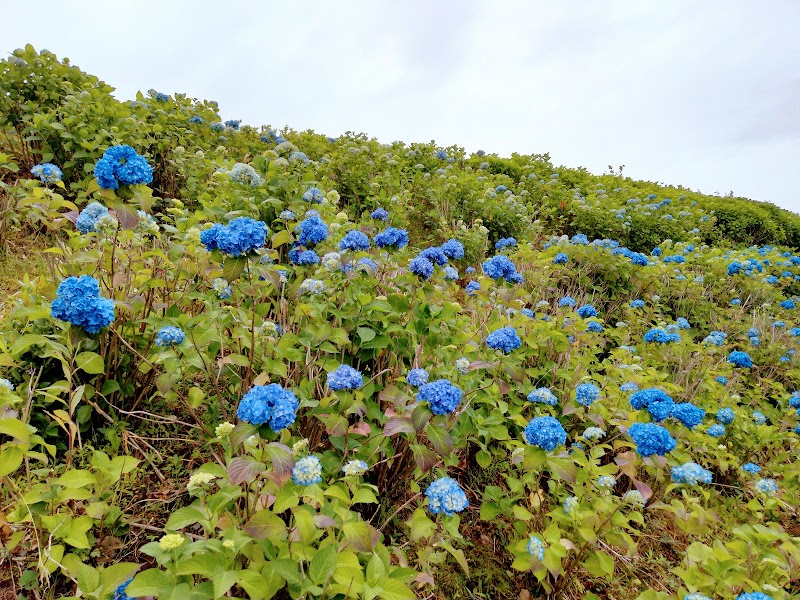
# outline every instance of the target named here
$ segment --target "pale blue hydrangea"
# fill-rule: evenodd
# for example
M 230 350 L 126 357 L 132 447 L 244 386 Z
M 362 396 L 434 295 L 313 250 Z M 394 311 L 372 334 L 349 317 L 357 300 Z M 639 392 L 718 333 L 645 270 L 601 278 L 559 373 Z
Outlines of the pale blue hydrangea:
M 324 196 L 323 192 L 319 188 L 315 187 L 310 187 L 303 193 L 302 198 L 305 202 L 319 204 L 323 202 Z
M 528 554 L 538 561 L 543 561 L 545 554 L 545 545 L 543 541 L 538 537 L 534 535 L 531 535 L 527 544 L 526 547 Z
M 292 470 L 292 479 L 296 484 L 305 486 L 320 483 L 322 480 L 322 466 L 318 457 L 311 455 L 298 460 Z
M 588 406 L 590 405 L 599 398 L 600 392 L 599 388 L 595 385 L 591 383 L 584 383 L 577 386 L 575 392 L 576 401 L 583 406 Z
M 425 491 L 425 495 L 428 499 L 428 505 L 429 511 L 433 514 L 438 514 L 443 513 L 448 516 L 452 516 L 457 513 L 461 512 L 469 506 L 469 501 L 464 492 L 459 485 L 457 481 L 449 477 L 441 477 L 431 483 Z
M 455 365 L 458 372 L 462 374 L 467 374 L 469 371 L 469 367 L 470 363 L 469 359 L 463 357 L 456 360 Z
M 591 426 L 586 429 L 583 434 L 583 438 L 589 441 L 597 441 L 601 439 L 606 435 L 604 430 L 600 428 L 595 426 Z
M 775 480 L 767 478 L 757 480 L 754 484 L 754 488 L 757 492 L 771 497 L 776 495 L 779 490 L 779 488 Z
M 155 340 L 155 344 L 158 346 L 165 347 L 182 344 L 185 338 L 185 334 L 181 328 L 173 326 L 165 326 L 158 331 Z
M 558 404 L 558 399 L 548 387 L 540 387 L 531 392 L 527 396 L 527 401 L 534 403 L 539 403 L 547 405 L 554 406 Z
M 760 425 L 762 425 L 766 423 L 766 416 L 762 413 L 759 411 L 754 411 L 752 414 L 752 418 L 755 424 Z
M 61 180 L 62 176 L 62 172 L 60 168 L 51 163 L 44 163 L 42 164 L 38 164 L 31 169 L 31 173 L 44 183 L 53 183 Z
M 223 278 L 216 278 L 212 280 L 212 288 L 215 293 L 220 300 L 225 300 L 230 298 L 232 294 L 232 291 L 228 281 Z
M 79 232 L 84 234 L 96 231 L 97 222 L 100 218 L 109 214 L 109 212 L 107 208 L 98 202 L 93 202 L 88 205 L 80 212 L 75 224 Z
M 712 473 L 694 462 L 688 462 L 682 465 L 671 468 L 671 478 L 674 483 L 681 484 L 685 484 L 693 486 L 699 483 L 703 483 L 707 484 L 712 482 Z
M 4 378 L 0 378 L 0 392 L 4 389 L 10 391 L 14 391 L 15 387 L 9 380 Z
M 730 424 L 734 421 L 735 417 L 734 411 L 730 408 L 726 407 L 718 410 L 716 414 L 716 420 L 720 423 L 724 425 Z
M 612 489 L 616 484 L 616 478 L 612 476 L 608 475 L 603 475 L 597 478 L 597 486 L 602 489 Z
M 420 387 L 426 384 L 429 378 L 429 373 L 425 369 L 419 368 L 414 368 L 406 375 L 406 379 L 409 384 L 415 387 Z
M 351 460 L 346 463 L 342 469 L 343 473 L 347 476 L 359 476 L 364 474 L 369 468 L 368 463 L 362 460 Z
M 646 501 L 643 495 L 637 490 L 630 490 L 623 495 L 623 502 L 633 505 L 637 507 L 642 507 L 645 505 Z
M 579 504 L 579 499 L 575 496 L 569 496 L 564 500 L 563 505 L 563 509 L 566 514 L 570 514 L 574 512 L 578 508 Z
M 299 290 L 300 294 L 319 295 L 324 293 L 327 289 L 324 282 L 316 279 L 308 278 L 303 281 L 300 285 Z
M 444 268 L 445 280 L 455 281 L 459 278 L 459 274 L 457 269 L 449 265 Z
M 243 163 L 235 163 L 232 169 L 228 173 L 229 177 L 233 182 L 250 187 L 256 187 L 263 183 L 263 179 L 251 165 Z

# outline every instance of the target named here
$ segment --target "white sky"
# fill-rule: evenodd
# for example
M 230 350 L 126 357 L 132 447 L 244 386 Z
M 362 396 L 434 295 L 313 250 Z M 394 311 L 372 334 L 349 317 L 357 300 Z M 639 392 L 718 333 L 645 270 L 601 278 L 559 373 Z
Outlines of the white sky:
M 800 0 L 644 0 L 396 1 L 212 2 L 164 0 L 39 2 L 34 6 L 13 0 L 1 0 L 0 51 L 8 53 L 26 43 L 52 51 L 116 87 L 119 98 L 132 98 L 137 90 L 153 89 L 219 101 L 223 118 L 335 135 L 347 131 L 363 132 L 382 141 L 431 141 L 506 155 L 550 152 L 553 163 L 601 172 L 624 163 L 626 175 L 723 194 L 729 192 L 800 211 L 800 34 Z

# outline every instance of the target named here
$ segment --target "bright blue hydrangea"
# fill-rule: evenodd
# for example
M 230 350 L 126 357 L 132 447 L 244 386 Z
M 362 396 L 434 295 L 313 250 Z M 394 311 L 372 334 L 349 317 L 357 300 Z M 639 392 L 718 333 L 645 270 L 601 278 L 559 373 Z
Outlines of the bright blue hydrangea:
M 457 239 L 449 239 L 440 246 L 441 250 L 449 259 L 458 260 L 464 258 L 464 247 Z
M 527 544 L 526 547 L 528 554 L 538 561 L 543 561 L 545 554 L 545 546 L 543 541 L 538 536 L 531 535 Z
M 565 296 L 560 299 L 559 298 L 558 305 L 560 307 L 573 307 L 576 305 L 576 301 L 572 297 L 568 296 Z
M 448 262 L 448 258 L 447 256 L 440 247 L 430 247 L 423 250 L 418 255 L 440 266 L 444 266 Z
M 298 460 L 292 470 L 292 479 L 296 484 L 305 486 L 320 483 L 322 480 L 322 466 L 318 457 L 311 455 Z
M 753 365 L 751 357 L 747 353 L 740 351 L 734 351 L 730 353 L 728 358 L 728 362 L 732 364 L 736 367 L 745 368 L 751 368 Z
M 267 234 L 267 228 L 264 222 L 245 217 L 239 217 L 232 220 L 226 225 L 216 224 L 201 233 L 200 239 L 208 251 L 217 249 L 226 254 L 233 256 L 239 256 L 244 255 L 264 246 Z
M 487 337 L 486 342 L 489 347 L 493 349 L 498 349 L 507 354 L 515 349 L 520 347 L 522 343 L 516 331 L 513 327 L 507 326 L 498 329 L 490 333 Z
M 113 321 L 115 317 L 115 308 L 112 300 L 100 297 L 99 284 L 93 277 L 85 275 L 79 277 L 71 276 L 62 281 L 57 290 L 57 296 L 51 306 L 51 317 L 82 327 L 87 333 L 96 333 Z
M 586 304 L 577 309 L 577 314 L 582 318 L 596 317 L 598 313 L 596 309 L 590 304 Z
M 408 231 L 399 229 L 392 227 L 390 227 L 375 236 L 374 241 L 379 248 L 389 247 L 393 247 L 399 250 L 406 246 L 409 242 Z
M 226 120 L 224 123 L 225 127 L 229 127 L 233 129 L 234 130 L 238 130 L 240 127 L 242 121 L 240 120 L 236 120 L 232 119 L 230 120 Z
M 800 408 L 800 392 L 796 391 L 794 392 L 793 392 L 789 400 L 789 403 L 791 407 L 796 408 Z
M 503 278 L 510 283 L 519 282 L 520 275 L 517 273 L 515 265 L 504 255 L 496 255 L 482 264 L 482 268 L 485 274 L 493 279 L 497 280 Z
M 635 423 L 628 429 L 630 434 L 637 447 L 637 451 L 641 456 L 663 455 L 672 451 L 677 444 L 670 434 L 668 430 L 661 426 L 651 423 Z
M 203 118 L 197 115 L 195 115 L 190 118 L 189 123 L 192 124 L 202 124 L 205 122 Z
M 671 415 L 674 405 L 673 399 L 663 391 L 656 388 L 648 388 L 633 394 L 630 399 L 630 403 L 633 408 L 638 410 L 645 407 L 651 415 L 654 421 L 659 422 L 664 420 Z
M 590 383 L 584 383 L 577 386 L 575 392 L 577 402 L 583 406 L 589 406 L 596 400 L 599 398 L 600 392 L 599 388 L 595 385 Z
M 752 418 L 754 422 L 758 425 L 762 425 L 766 423 L 766 416 L 762 413 L 759 411 L 754 411 L 752 414 Z
M 347 389 L 359 389 L 363 384 L 363 375 L 359 371 L 348 365 L 341 365 L 335 370 L 327 375 L 327 382 L 329 389 L 335 391 Z
M 603 326 L 599 322 L 593 321 L 587 325 L 586 331 L 590 333 L 602 333 L 604 330 Z
M 53 183 L 61 180 L 62 176 L 62 172 L 60 168 L 51 163 L 43 163 L 35 166 L 31 169 L 31 173 L 45 183 Z
M 552 406 L 556 405 L 558 402 L 557 398 L 549 388 L 545 387 L 540 387 L 531 392 L 527 396 L 527 401 L 534 403 L 539 403 Z
M 588 245 L 589 241 L 586 235 L 580 233 L 575 235 L 571 239 L 571 243 L 574 245 Z
M 155 340 L 155 344 L 158 346 L 164 347 L 182 344 L 185 338 L 185 334 L 181 328 L 174 326 L 165 326 L 158 331 Z
M 417 394 L 417 399 L 422 402 L 429 402 L 432 413 L 439 415 L 450 414 L 455 410 L 462 400 L 462 390 L 446 379 L 440 379 L 422 386 Z
M 727 377 L 722 376 L 718 376 L 716 379 L 717 382 L 723 385 L 727 385 Z
M 466 286 L 466 290 L 467 294 L 471 296 L 476 294 L 474 293 L 482 288 L 480 288 L 480 283 L 476 281 L 470 281 Z
M 354 251 L 365 250 L 369 249 L 370 245 L 370 240 L 363 232 L 356 230 L 350 230 L 339 243 L 339 251 L 345 251 L 350 250 Z
M 730 407 L 726 407 L 718 410 L 716 414 L 716 420 L 723 425 L 727 425 L 733 422 L 735 417 L 734 412 Z
M 791 309 L 795 308 L 795 303 L 792 299 L 788 299 L 786 300 L 785 300 L 780 303 L 780 307 L 786 309 Z
M 135 600 L 137 599 L 127 595 L 126 591 L 133 579 L 131 578 L 116 588 L 112 597 L 111 600 Z
M 720 424 L 714 424 L 707 429 L 707 434 L 711 436 L 716 438 L 721 437 L 726 434 L 726 429 L 724 425 Z
M 688 462 L 682 465 L 671 468 L 671 478 L 674 483 L 681 484 L 686 484 L 693 486 L 699 483 L 703 483 L 707 484 L 712 482 L 712 473 L 696 463 L 692 462 Z
M 303 193 L 302 198 L 305 202 L 320 204 L 324 200 L 324 195 L 322 191 L 316 187 L 311 187 Z
M 465 493 L 459 485 L 457 481 L 449 477 L 441 477 L 430 484 L 426 490 L 425 495 L 428 499 L 428 509 L 433 514 L 443 513 L 447 516 L 451 516 L 464 510 L 469 506 L 469 502 Z
M 559 253 L 553 258 L 553 263 L 557 265 L 567 264 L 569 262 L 569 258 L 567 254 L 562 252 L 563 253 Z
M 372 219 L 384 221 L 388 219 L 389 215 L 388 211 L 381 206 L 373 211 L 370 215 Z
M 429 279 L 432 275 L 434 271 L 434 266 L 432 262 L 421 255 L 416 257 L 409 262 L 409 270 L 413 273 L 421 277 L 425 280 Z
M 320 243 L 326 239 L 328 235 L 328 226 L 323 222 L 319 216 L 313 216 L 313 215 L 303 220 L 297 227 L 295 231 L 299 230 L 300 234 L 298 238 L 298 243 L 307 247 L 312 247 Z
M 758 473 L 761 471 L 761 467 L 759 465 L 749 462 L 742 465 L 741 469 L 745 472 L 750 473 Z
M 679 317 L 677 318 L 676 323 L 680 329 L 690 330 L 691 326 L 687 319 L 683 317 Z
M 537 446 L 547 451 L 552 451 L 557 447 L 564 444 L 566 440 L 567 434 L 560 422 L 552 416 L 543 416 L 532 419 L 525 428 L 523 434 L 525 440 L 528 444 Z
M 95 165 L 94 174 L 101 188 L 115 190 L 121 185 L 148 184 L 152 182 L 153 174 L 153 169 L 142 156 L 138 155 L 135 149 L 127 145 L 119 145 L 108 148 L 101 159 Z
M 760 592 L 751 592 L 749 593 L 742 593 L 737 596 L 736 600 L 772 600 L 772 597 Z
M 679 333 L 669 333 L 660 328 L 654 328 L 647 331 L 643 337 L 645 342 L 666 344 L 676 342 L 680 342 L 681 339 Z
M 320 258 L 314 250 L 300 250 L 298 247 L 289 252 L 289 259 L 293 264 L 302 265 L 315 265 L 320 262 Z
M 639 309 L 644 308 L 645 304 L 644 300 L 640 299 L 636 299 L 632 301 L 631 300 L 630 306 L 635 309 Z
M 504 248 L 511 247 L 515 247 L 517 244 L 517 240 L 511 236 L 507 238 L 502 238 L 496 242 L 495 246 L 498 251 Z
M 273 383 L 265 386 L 255 385 L 243 396 L 237 409 L 237 417 L 241 420 L 254 425 L 268 424 L 273 431 L 277 432 L 282 430 L 294 423 L 299 402 L 295 395 L 278 384 Z
M 406 379 L 409 384 L 415 387 L 419 387 L 424 385 L 428 382 L 429 374 L 425 369 L 419 368 L 414 368 L 406 375 Z
M 692 429 L 701 423 L 705 415 L 705 410 L 687 402 L 677 403 L 672 408 L 671 416 L 680 422 L 689 429 Z
M 85 234 L 96 231 L 96 224 L 99 219 L 109 214 L 109 210 L 104 206 L 98 202 L 93 202 L 88 205 L 80 212 L 75 224 L 80 233 Z

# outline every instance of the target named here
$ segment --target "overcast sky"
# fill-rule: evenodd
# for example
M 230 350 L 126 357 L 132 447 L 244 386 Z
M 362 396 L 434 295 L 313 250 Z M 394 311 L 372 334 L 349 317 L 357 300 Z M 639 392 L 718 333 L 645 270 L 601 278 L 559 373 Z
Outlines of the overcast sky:
M 800 0 L 613 1 L 560 0 L 480 1 L 219 2 L 140 0 L 131 3 L 70 1 L 26 3 L 1 0 L 0 51 L 7 53 L 27 43 L 52 51 L 116 87 L 120 99 L 151 88 L 219 101 L 223 118 L 243 119 L 246 124 L 311 129 L 333 136 L 346 131 L 363 132 L 382 141 L 434 141 L 501 154 L 549 152 L 554 163 L 599 172 L 624 164 L 626 176 L 687 186 L 708 193 L 733 193 L 800 211 Z

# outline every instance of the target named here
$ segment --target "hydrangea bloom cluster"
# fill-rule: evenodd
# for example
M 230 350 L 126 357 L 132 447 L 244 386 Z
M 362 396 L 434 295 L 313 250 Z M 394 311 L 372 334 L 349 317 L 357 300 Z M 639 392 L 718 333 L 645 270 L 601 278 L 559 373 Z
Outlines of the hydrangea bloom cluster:
M 245 217 L 239 217 L 232 220 L 226 225 L 216 223 L 201 233 L 200 240 L 208 251 L 218 249 L 224 253 L 235 257 L 245 255 L 264 246 L 267 234 L 267 228 L 264 222 Z
M 734 421 L 735 415 L 733 410 L 729 407 L 725 407 L 718 410 L 716 414 L 716 420 L 720 423 L 724 425 L 730 424 Z
M 527 544 L 526 547 L 528 554 L 538 561 L 544 560 L 545 552 L 545 545 L 543 541 L 538 536 L 531 535 Z
M 692 429 L 701 423 L 705 415 L 705 410 L 687 402 L 683 403 L 676 403 L 672 409 L 671 416 L 688 428 Z
M 498 251 L 504 248 L 513 247 L 517 246 L 517 240 L 511 236 L 507 238 L 502 238 L 496 242 L 495 246 Z
M 243 396 L 237 409 L 237 417 L 241 420 L 254 425 L 268 424 L 273 431 L 277 432 L 282 430 L 294 423 L 299 402 L 295 395 L 278 384 L 273 383 L 265 386 L 254 386 Z
M 759 411 L 754 411 L 752 414 L 752 418 L 755 424 L 760 425 L 762 425 L 766 423 L 766 416 L 762 413 Z
M 459 485 L 457 481 L 449 477 L 441 477 L 431 483 L 425 491 L 425 495 L 428 499 L 428 508 L 432 514 L 436 514 L 443 513 L 448 516 L 452 516 L 456 513 L 462 512 L 469 506 L 469 502 L 464 492 Z
M 476 294 L 474 293 L 482 288 L 480 288 L 480 283 L 476 281 L 470 281 L 466 286 L 466 293 L 471 296 Z
M 635 309 L 640 309 L 644 308 L 645 304 L 644 300 L 640 299 L 636 299 L 632 301 L 631 300 L 630 306 Z
M 458 279 L 459 275 L 457 269 L 449 265 L 444 268 L 445 279 L 450 281 L 454 281 Z
M 520 347 L 522 343 L 516 331 L 513 327 L 507 326 L 498 329 L 490 333 L 487 337 L 486 343 L 491 348 L 501 350 L 506 355 L 515 349 Z
M 363 384 L 363 375 L 359 371 L 348 365 L 340 365 L 336 370 L 328 374 L 327 379 L 328 388 L 334 391 L 349 389 L 359 389 Z
M 590 333 L 602 333 L 604 330 L 603 326 L 599 322 L 595 321 L 591 321 L 587 326 L 586 331 Z
M 81 211 L 76 221 L 76 227 L 80 233 L 85 234 L 96 231 L 96 226 L 99 219 L 109 214 L 109 212 L 107 208 L 98 202 L 92 202 Z
M 673 482 L 679 484 L 686 484 L 693 486 L 699 483 L 711 483 L 712 479 L 712 473 L 696 463 L 692 462 L 688 462 L 682 465 L 671 468 L 671 477 Z
M 714 424 L 707 429 L 707 434 L 711 436 L 716 438 L 721 437 L 726 434 L 726 429 L 724 425 L 720 424 Z
M 408 245 L 409 241 L 408 232 L 405 230 L 389 227 L 382 232 L 376 235 L 374 239 L 375 244 L 380 248 L 388 247 L 392 247 L 399 250 Z
M 381 207 L 379 207 L 373 211 L 370 215 L 372 219 L 377 220 L 384 221 L 388 220 L 389 214 L 387 210 Z
M 299 291 L 301 294 L 318 295 L 324 293 L 327 289 L 323 281 L 311 278 L 303 280 L 299 287 Z
M 318 457 L 311 455 L 298 460 L 292 470 L 292 479 L 296 484 L 304 486 L 320 483 L 322 480 L 322 466 Z
M 295 231 L 299 230 L 300 234 L 298 238 L 298 243 L 307 247 L 312 247 L 325 240 L 328 235 L 328 228 L 318 215 L 312 215 L 302 221 L 297 227 Z
M 532 419 L 526 427 L 523 433 L 525 441 L 529 444 L 537 446 L 547 451 L 551 451 L 560 445 L 564 444 L 566 440 L 567 434 L 560 422 L 552 416 L 543 416 Z
M 88 333 L 96 333 L 113 322 L 115 315 L 114 304 L 112 300 L 100 297 L 99 284 L 93 277 L 85 275 L 79 277 L 71 276 L 61 282 L 57 290 L 57 296 L 51 306 L 51 314 L 53 318 L 59 319 L 81 327 Z
M 409 270 L 413 273 L 421 277 L 425 280 L 429 279 L 433 275 L 434 269 L 433 263 L 422 255 L 416 257 L 409 262 Z
M 111 600 L 137 600 L 127 595 L 126 591 L 133 579 L 131 578 L 117 587 L 115 590 Z
M 441 250 L 448 259 L 457 260 L 464 258 L 464 247 L 457 239 L 449 239 L 440 246 Z
M 10 391 L 14 391 L 15 387 L 9 380 L 4 378 L 0 378 L 0 392 L 4 389 Z
M 681 339 L 679 333 L 669 333 L 661 328 L 653 328 L 644 334 L 643 338 L 645 342 L 652 343 L 668 344 L 669 343 L 680 342 Z
M 601 428 L 594 426 L 586 428 L 583 434 L 583 438 L 589 441 L 596 441 L 602 439 L 605 435 L 605 431 Z
M 751 357 L 746 353 L 742 351 L 734 351 L 730 353 L 728 358 L 728 362 L 732 364 L 736 367 L 743 368 L 751 368 L 753 365 Z
M 638 410 L 644 408 L 648 410 L 654 421 L 659 422 L 664 420 L 671 415 L 674 405 L 673 399 L 663 391 L 656 388 L 648 388 L 635 393 L 631 396 L 630 401 L 632 407 Z
M 302 198 L 305 201 L 309 203 L 320 204 L 324 200 L 324 195 L 320 189 L 316 187 L 310 187 L 303 193 Z
M 485 274 L 495 280 L 504 279 L 510 283 L 521 283 L 521 275 L 517 272 L 514 264 L 504 255 L 497 255 L 481 264 Z
M 573 495 L 566 498 L 563 503 L 563 509 L 566 514 L 571 514 L 577 509 L 579 505 L 579 501 L 577 497 Z
M 164 347 L 182 344 L 185 338 L 185 334 L 181 328 L 173 326 L 165 326 L 158 331 L 155 340 L 155 344 L 158 346 Z
M 583 406 L 589 406 L 596 400 L 599 398 L 600 392 L 599 388 L 595 385 L 590 383 L 584 383 L 577 386 L 575 392 L 577 402 Z
M 263 179 L 250 164 L 236 162 L 228 173 L 229 177 L 233 182 L 252 187 L 256 187 L 262 183 L 263 183 Z
M 100 160 L 95 165 L 94 174 L 101 188 L 115 190 L 121 185 L 148 184 L 152 182 L 153 170 L 144 158 L 137 154 L 133 147 L 126 145 L 117 145 L 107 149 Z
M 598 313 L 594 306 L 590 304 L 586 304 L 578 308 L 576 312 L 582 318 L 596 317 Z
M 462 400 L 462 390 L 446 379 L 441 379 L 433 382 L 424 384 L 420 389 L 417 395 L 419 401 L 430 403 L 431 410 L 434 414 L 439 415 L 450 414 L 455 410 Z
M 629 381 L 620 385 L 620 391 L 625 392 L 636 392 L 639 388 L 635 382 Z
M 349 250 L 353 251 L 366 250 L 370 248 L 370 240 L 363 232 L 356 230 L 350 230 L 339 243 L 339 251 L 343 252 Z
M 575 299 L 569 296 L 565 296 L 558 300 L 558 307 L 575 307 L 576 303 Z
M 53 183 L 61 180 L 62 176 L 62 172 L 60 168 L 51 163 L 45 163 L 34 166 L 31 170 L 32 174 L 44 183 Z
M 616 484 L 616 478 L 612 476 L 608 475 L 603 475 L 597 478 L 597 484 L 599 488 L 612 489 Z
M 553 264 L 559 265 L 566 264 L 569 262 L 569 258 L 567 254 L 562 252 L 556 255 L 553 260 Z
M 295 248 L 289 251 L 289 259 L 291 263 L 299 265 L 315 265 L 319 263 L 320 259 L 317 253 L 313 250 L 303 250 L 299 248 Z
M 406 379 L 409 384 L 415 387 L 419 387 L 424 385 L 428 382 L 429 374 L 425 369 L 419 368 L 414 368 L 406 375 Z
M 212 288 L 215 293 L 219 299 L 224 300 L 230 298 L 232 294 L 232 291 L 228 281 L 223 278 L 216 278 L 212 280 Z
M 539 403 L 552 406 L 557 405 L 558 399 L 548 387 L 540 387 L 531 392 L 527 396 L 527 401 L 534 403 Z
M 342 469 L 343 473 L 347 476 L 359 476 L 365 473 L 369 468 L 368 463 L 362 460 L 351 460 L 346 463 Z
M 768 496 L 775 496 L 779 490 L 777 483 L 772 479 L 764 478 L 760 479 L 754 483 L 754 489 L 759 493 L 764 494 Z
M 651 423 L 635 423 L 629 428 L 629 432 L 633 440 L 637 446 L 637 451 L 641 456 L 663 455 L 672 451 L 677 444 L 670 434 L 668 430 L 661 426 Z
M 741 468 L 743 472 L 749 473 L 753 473 L 753 474 L 761 472 L 761 467 L 758 465 L 751 462 L 743 464 Z

